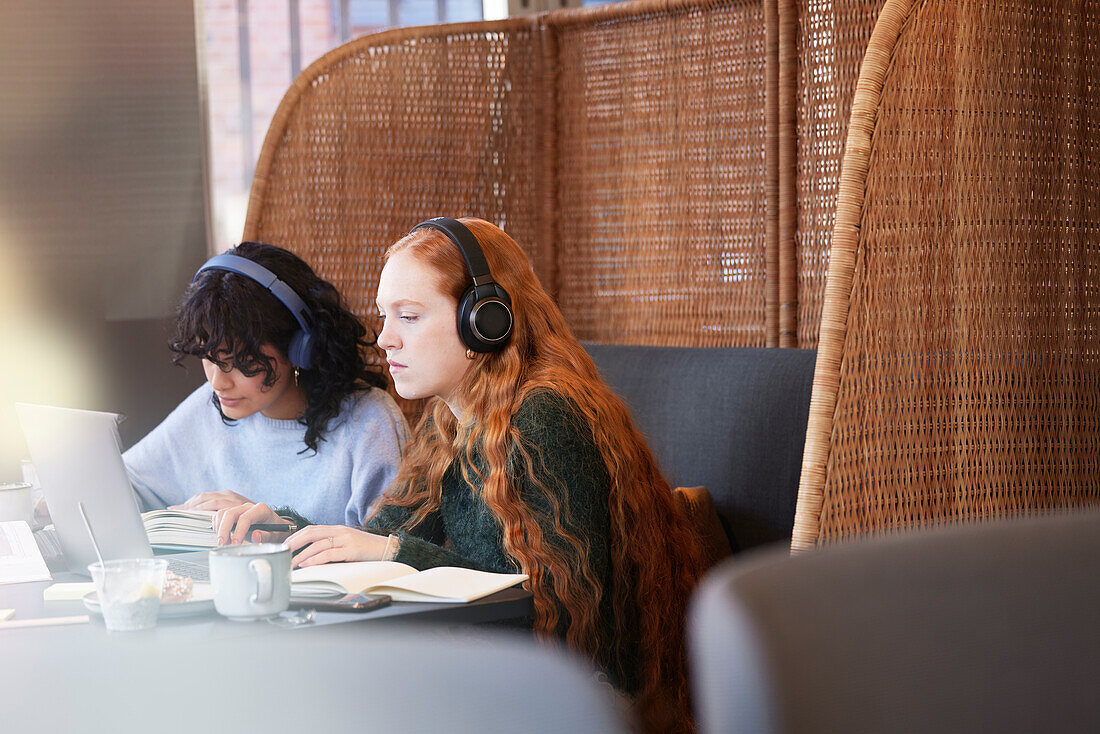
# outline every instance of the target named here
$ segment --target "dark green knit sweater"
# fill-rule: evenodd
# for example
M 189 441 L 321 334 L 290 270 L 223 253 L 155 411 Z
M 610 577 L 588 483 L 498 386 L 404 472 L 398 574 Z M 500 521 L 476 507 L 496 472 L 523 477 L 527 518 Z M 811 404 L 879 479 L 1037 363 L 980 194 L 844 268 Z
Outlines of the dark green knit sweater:
M 607 574 L 608 502 L 610 479 L 589 431 L 570 402 L 555 393 L 537 392 L 524 401 L 513 420 L 514 428 L 535 460 L 535 473 L 543 488 L 538 487 L 524 471 L 512 471 L 512 479 L 521 501 L 533 509 L 547 538 L 554 535 L 550 520 L 550 504 L 545 492 L 555 494 L 574 534 L 591 540 L 591 565 L 596 578 L 603 580 Z M 441 508 L 411 533 L 398 529 L 412 513 L 412 509 L 384 504 L 367 524 L 368 529 L 395 533 L 401 540 L 397 560 L 421 570 L 437 566 L 462 566 L 495 572 L 513 573 L 519 565 L 504 553 L 500 523 L 480 498 L 480 480 L 475 471 L 466 472 L 475 485 L 468 484 L 463 477 L 464 456 L 460 455 L 449 467 L 442 480 Z M 479 450 L 471 451 L 476 469 L 486 475 L 488 467 Z M 514 446 L 509 458 L 510 470 L 517 464 Z M 448 539 L 453 551 L 441 547 Z
M 609 474 L 588 427 L 572 402 L 554 392 L 540 391 L 531 394 L 522 404 L 512 423 L 528 455 L 532 456 L 539 487 L 523 469 L 514 445 L 509 456 L 511 479 L 521 501 L 533 510 L 545 537 L 552 543 L 555 537 L 548 493 L 556 497 L 569 532 L 589 543 L 589 567 L 606 591 L 609 587 Z M 512 573 L 518 571 L 519 563 L 504 552 L 500 523 L 480 498 L 480 479 L 475 471 L 467 471 L 473 486 L 463 479 L 464 456 L 459 454 L 442 478 L 441 508 L 410 532 L 400 528 L 413 509 L 384 504 L 367 524 L 368 529 L 396 534 L 400 539 L 400 547 L 395 559 L 421 570 L 437 566 L 460 566 L 495 572 Z M 599 613 L 602 639 L 609 639 L 606 628 L 610 620 L 610 607 L 606 593 Z M 620 685 L 626 676 L 617 671 L 605 654 L 600 662 Z M 488 468 L 479 450 L 474 450 L 472 463 L 485 476 Z M 569 614 L 559 606 L 561 621 L 556 632 L 562 637 L 569 626 Z M 558 541 L 556 547 L 567 553 L 571 552 L 566 544 Z

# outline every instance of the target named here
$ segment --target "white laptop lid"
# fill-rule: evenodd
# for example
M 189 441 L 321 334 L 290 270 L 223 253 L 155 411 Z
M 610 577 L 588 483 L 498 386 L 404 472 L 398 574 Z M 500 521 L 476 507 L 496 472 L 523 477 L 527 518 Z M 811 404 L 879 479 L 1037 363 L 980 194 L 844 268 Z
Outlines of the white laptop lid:
M 17 403 L 16 408 L 30 454 L 40 481 L 66 562 L 72 571 L 88 575 L 87 565 L 98 559 L 77 507 L 77 502 L 82 502 L 104 559 L 148 557 L 153 555 L 141 519 L 139 507 L 123 463 L 117 426 L 121 416 L 111 413 L 90 411 Z

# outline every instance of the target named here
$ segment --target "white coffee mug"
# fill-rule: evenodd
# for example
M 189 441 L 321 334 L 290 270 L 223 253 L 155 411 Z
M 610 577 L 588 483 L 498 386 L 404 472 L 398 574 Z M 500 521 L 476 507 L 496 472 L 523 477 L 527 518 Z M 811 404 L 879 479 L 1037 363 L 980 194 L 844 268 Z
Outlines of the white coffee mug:
M 274 617 L 289 607 L 291 554 L 288 545 L 265 543 L 221 547 L 211 550 L 209 557 L 210 575 L 215 607 L 218 613 L 232 620 L 245 621 Z
M 0 521 L 25 521 L 33 527 L 32 485 L 28 483 L 0 483 Z

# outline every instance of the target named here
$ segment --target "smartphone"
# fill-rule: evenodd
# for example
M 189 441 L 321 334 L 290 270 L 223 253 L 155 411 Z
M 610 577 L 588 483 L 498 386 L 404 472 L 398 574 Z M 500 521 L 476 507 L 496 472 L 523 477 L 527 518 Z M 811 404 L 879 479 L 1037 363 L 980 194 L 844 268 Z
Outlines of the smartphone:
M 289 606 L 290 610 L 305 609 L 310 609 L 318 611 L 337 612 L 348 612 L 355 613 L 371 611 L 387 606 L 391 601 L 391 597 L 387 595 L 370 596 L 361 594 L 350 594 L 340 599 L 330 601 L 308 600 L 291 600 Z

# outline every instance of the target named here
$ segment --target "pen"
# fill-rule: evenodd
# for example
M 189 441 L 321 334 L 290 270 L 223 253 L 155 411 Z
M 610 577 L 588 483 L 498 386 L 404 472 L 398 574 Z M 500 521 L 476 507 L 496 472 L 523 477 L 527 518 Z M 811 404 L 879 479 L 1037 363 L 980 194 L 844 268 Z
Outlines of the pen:
M 296 525 L 288 523 L 255 523 L 250 526 L 249 531 L 258 530 L 272 532 L 296 532 L 298 528 Z

